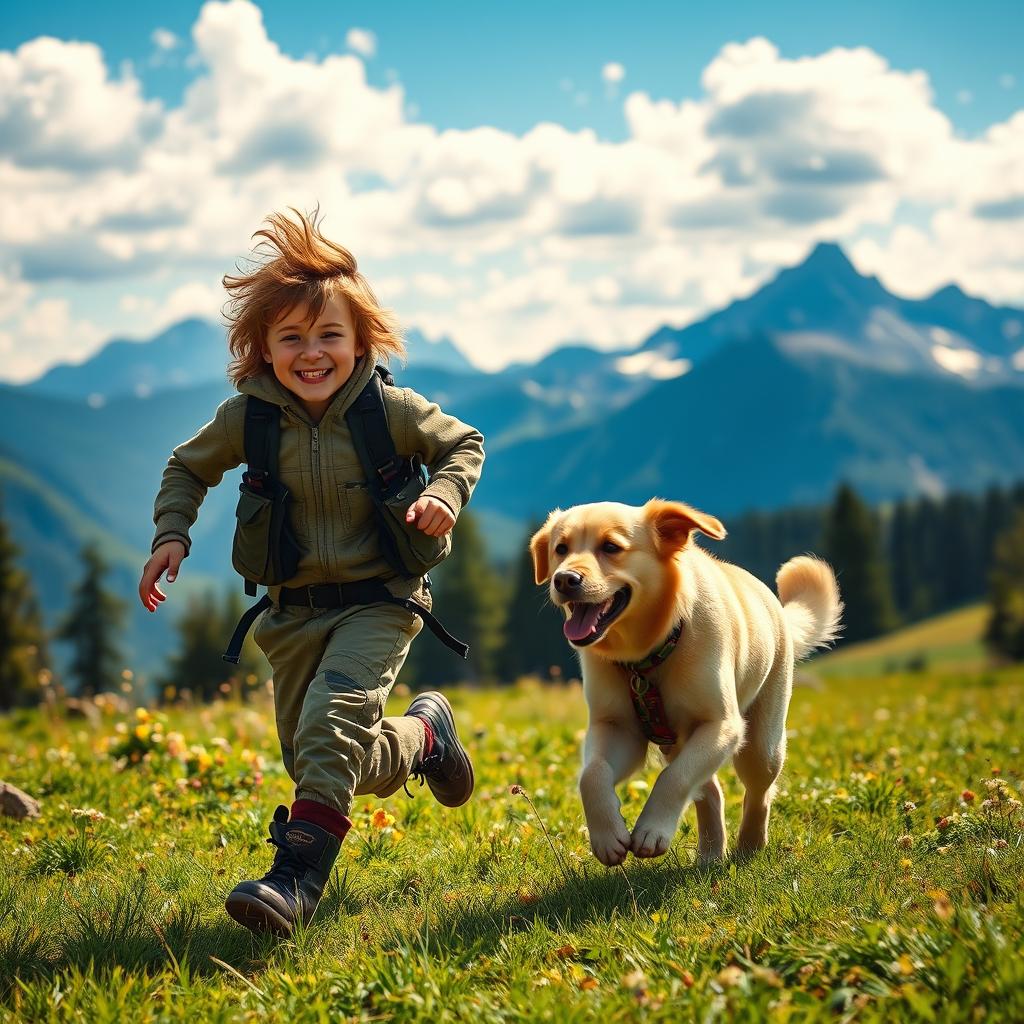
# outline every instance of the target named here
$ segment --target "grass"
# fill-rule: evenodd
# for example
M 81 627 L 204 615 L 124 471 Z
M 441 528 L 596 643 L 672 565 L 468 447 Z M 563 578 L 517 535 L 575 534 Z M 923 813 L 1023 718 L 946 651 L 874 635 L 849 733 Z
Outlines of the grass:
M 903 670 L 920 673 L 928 670 L 947 672 L 977 671 L 985 667 L 988 656 L 982 639 L 989 614 L 988 605 L 976 605 L 943 614 L 895 631 L 877 639 L 849 645 L 814 660 L 814 671 L 826 677 L 876 676 Z
M 589 854 L 575 783 L 585 711 L 578 687 L 545 688 L 526 682 L 507 690 L 454 694 L 457 716 L 477 766 L 478 793 L 466 807 L 447 811 L 414 786 L 414 798 L 358 799 L 332 884 L 313 924 L 289 941 L 254 937 L 225 917 L 221 901 L 237 880 L 262 874 L 270 863 L 265 830 L 274 805 L 291 797 L 275 748 L 271 708 L 265 703 L 130 713 L 104 702 L 99 730 L 49 710 L 0 719 L 0 775 L 42 800 L 42 819 L 3 824 L 0 850 L 0 1021 L 66 1021 L 555 1021 L 939 1021 L 1024 1019 L 1024 836 L 1015 800 L 1021 790 L 1024 671 L 936 676 L 920 673 L 840 679 L 796 692 L 790 716 L 790 754 L 773 815 L 769 848 L 747 863 L 697 868 L 692 810 L 667 857 L 606 871 Z M 657 772 L 654 766 L 621 790 L 627 820 L 634 820 Z M 736 826 L 742 794 L 730 768 L 723 772 L 730 830 Z

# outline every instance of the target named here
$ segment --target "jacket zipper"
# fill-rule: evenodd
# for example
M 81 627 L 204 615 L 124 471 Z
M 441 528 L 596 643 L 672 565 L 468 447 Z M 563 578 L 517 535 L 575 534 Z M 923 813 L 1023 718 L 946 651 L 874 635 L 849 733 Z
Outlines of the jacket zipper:
M 314 493 L 316 500 L 316 514 L 317 524 L 325 523 L 324 502 L 321 483 L 320 466 L 319 428 L 315 425 L 312 429 L 312 464 Z M 318 537 L 319 555 L 322 568 L 326 566 L 327 562 L 323 536 L 325 531 L 319 527 L 316 531 Z

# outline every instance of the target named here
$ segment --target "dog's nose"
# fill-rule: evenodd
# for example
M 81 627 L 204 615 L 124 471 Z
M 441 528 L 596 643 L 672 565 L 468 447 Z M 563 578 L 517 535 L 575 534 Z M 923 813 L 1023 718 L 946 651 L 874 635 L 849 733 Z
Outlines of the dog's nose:
M 556 573 L 553 578 L 555 589 L 560 593 L 564 595 L 571 593 L 579 588 L 583 581 L 583 577 L 580 573 L 570 570 L 563 570 Z

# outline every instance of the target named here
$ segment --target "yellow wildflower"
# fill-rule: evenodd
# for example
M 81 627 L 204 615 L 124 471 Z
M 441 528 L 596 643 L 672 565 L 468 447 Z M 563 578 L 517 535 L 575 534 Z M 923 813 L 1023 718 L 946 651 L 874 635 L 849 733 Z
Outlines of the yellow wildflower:
M 383 808 L 378 808 L 373 814 L 371 818 L 371 823 L 375 828 L 382 829 L 388 828 L 394 825 L 396 819 Z

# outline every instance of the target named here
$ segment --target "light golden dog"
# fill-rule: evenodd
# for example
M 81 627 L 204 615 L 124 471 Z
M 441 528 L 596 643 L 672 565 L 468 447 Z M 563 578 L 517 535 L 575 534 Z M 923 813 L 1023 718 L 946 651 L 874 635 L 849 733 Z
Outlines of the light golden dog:
M 791 695 L 794 663 L 837 636 L 842 606 L 834 573 L 825 562 L 805 555 L 788 561 L 777 573 L 778 597 L 747 571 L 717 559 L 692 542 L 695 530 L 720 540 L 727 534 L 720 521 L 686 505 L 654 499 L 641 508 L 608 502 L 554 511 L 530 542 L 537 584 L 550 581 L 550 598 L 566 614 L 565 635 L 580 654 L 589 719 L 580 789 L 593 852 L 604 865 L 619 865 L 630 851 L 637 857 L 659 857 L 669 849 L 683 809 L 696 802 L 699 861 L 722 859 L 726 848 L 723 796 L 715 774 L 730 757 L 746 789 L 736 854 L 745 856 L 765 846 L 774 785 L 782 769 L 786 747 L 785 722 Z M 631 698 L 629 664 L 642 663 L 682 624 L 678 642 L 664 661 L 645 675 L 661 692 L 663 710 L 676 742 L 661 747 L 666 762 L 631 833 L 620 812 L 615 785 L 643 765 L 649 744 Z

